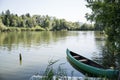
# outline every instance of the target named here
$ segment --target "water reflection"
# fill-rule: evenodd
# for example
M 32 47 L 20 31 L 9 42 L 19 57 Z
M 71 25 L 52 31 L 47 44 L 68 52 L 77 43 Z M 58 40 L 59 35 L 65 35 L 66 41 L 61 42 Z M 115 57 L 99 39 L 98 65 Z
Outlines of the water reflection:
M 60 32 L 58 31 L 54 32 L 45 31 L 41 32 L 14 32 L 4 33 L 0 33 L 0 47 L 7 47 L 3 49 L 6 49 L 7 48 L 10 52 L 12 49 L 13 48 L 20 45 L 21 44 L 25 46 L 23 47 L 31 47 L 33 45 L 40 45 L 45 44 L 47 45 L 53 42 L 56 43 L 54 42 L 58 42 L 58 40 L 63 40 L 67 37 L 65 36 L 72 36 L 70 35 L 75 36 L 79 35 L 77 34 L 79 33 L 76 33 L 72 32 L 74 33 L 70 32 L 73 34 L 70 34 L 66 31 Z
M 98 62 L 107 68 L 110 68 L 120 70 L 120 36 L 115 35 L 113 36 L 108 36 L 105 40 L 105 44 L 101 49 L 100 56 L 99 57 L 95 57 L 92 59 Z
M 113 36 L 112 36 L 108 37 L 108 39 L 106 40 L 106 44 L 102 51 L 102 63 L 105 67 L 109 68 L 110 67 L 115 69 L 119 69 L 118 68 L 120 64 L 119 65 L 120 59 L 120 57 L 118 57 L 120 54 L 120 45 L 119 47 L 120 43 L 118 39 L 120 39 L 118 37 L 116 38 Z
M 106 34 L 101 34 L 101 31 L 97 31 L 99 32 L 94 32 L 95 34 L 95 40 L 98 41 L 105 41 L 106 40 L 105 35 Z

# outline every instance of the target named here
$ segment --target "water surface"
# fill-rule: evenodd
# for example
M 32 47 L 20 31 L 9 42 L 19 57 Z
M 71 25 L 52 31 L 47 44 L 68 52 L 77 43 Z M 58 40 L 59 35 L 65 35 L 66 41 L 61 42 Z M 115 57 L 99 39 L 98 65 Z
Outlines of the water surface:
M 68 76 L 71 76 L 71 72 L 75 72 L 72 74 L 75 76 L 84 77 L 84 75 L 80 72 L 74 69 L 69 63 L 66 58 L 66 50 L 67 48 L 86 57 L 90 59 L 94 59 L 92 58 L 101 56 L 99 54 L 101 50 L 102 46 L 104 46 L 104 41 L 100 39 L 103 38 L 103 35 L 100 35 L 99 32 L 89 31 L 85 32 L 87 31 L 62 31 L 54 32 L 45 31 L 41 32 L 16 32 L 0 33 L 0 80 L 29 80 L 29 78 L 33 75 L 37 73 L 41 74 L 44 73 L 45 68 L 47 67 L 48 63 L 51 59 L 56 60 L 60 60 L 55 64 L 53 65 L 54 69 L 57 69 L 59 65 L 59 64 L 64 63 L 62 66 L 66 71 Z M 20 52 L 22 56 L 22 60 L 19 59 L 19 56 Z

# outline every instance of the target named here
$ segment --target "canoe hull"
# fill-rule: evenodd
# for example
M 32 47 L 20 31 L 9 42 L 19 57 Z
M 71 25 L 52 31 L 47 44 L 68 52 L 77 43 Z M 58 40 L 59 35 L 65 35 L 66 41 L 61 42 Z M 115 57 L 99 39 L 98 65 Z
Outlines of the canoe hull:
M 93 74 L 93 75 L 101 77 L 113 78 L 117 78 L 118 76 L 119 71 L 118 70 L 106 69 L 99 68 L 85 64 L 80 61 L 76 60 L 71 54 L 71 52 L 68 48 L 66 51 L 68 60 L 71 62 L 80 69 L 87 73 Z

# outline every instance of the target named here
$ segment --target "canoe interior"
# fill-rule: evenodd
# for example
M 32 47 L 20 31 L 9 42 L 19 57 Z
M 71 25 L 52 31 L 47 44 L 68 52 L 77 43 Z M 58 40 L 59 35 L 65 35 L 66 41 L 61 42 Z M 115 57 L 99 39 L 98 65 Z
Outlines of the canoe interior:
M 103 66 L 93 61 L 82 56 L 75 53 L 71 51 L 70 50 L 70 54 L 77 60 L 85 64 L 99 68 L 104 69 L 105 69 Z

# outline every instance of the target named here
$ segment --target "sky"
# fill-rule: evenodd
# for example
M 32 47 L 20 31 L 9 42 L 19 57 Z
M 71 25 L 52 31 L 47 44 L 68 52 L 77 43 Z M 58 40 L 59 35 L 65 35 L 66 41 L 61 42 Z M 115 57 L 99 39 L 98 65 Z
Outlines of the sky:
M 85 4 L 86 5 L 87 4 L 85 0 L 0 0 L 0 14 L 3 11 L 5 11 L 9 9 L 11 13 L 17 14 L 20 15 L 24 14 L 29 13 L 32 15 L 46 15 L 53 16 L 57 18 L 63 19 L 63 18 L 67 20 L 68 21 L 76 22 L 77 21 L 82 22 L 86 22 L 87 20 L 85 19 L 85 15 L 86 13 L 90 13 L 91 11 L 90 9 L 86 8 Z

